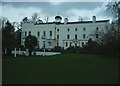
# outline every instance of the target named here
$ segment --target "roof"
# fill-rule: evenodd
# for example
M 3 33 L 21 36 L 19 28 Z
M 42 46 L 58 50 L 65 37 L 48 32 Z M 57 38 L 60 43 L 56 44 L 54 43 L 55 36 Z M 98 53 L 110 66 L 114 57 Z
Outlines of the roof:
M 94 21 L 79 21 L 77 22 L 69 22 L 66 24 L 77 24 L 88 23 L 92 23 Z M 98 20 L 100 21 L 96 21 L 96 23 L 103 22 L 108 22 L 110 20 Z M 49 22 L 47 23 L 39 23 L 42 24 L 56 24 L 56 22 Z M 65 24 L 60 22 L 59 22 L 59 24 Z M 34 25 L 38 25 L 40 24 L 36 24 Z

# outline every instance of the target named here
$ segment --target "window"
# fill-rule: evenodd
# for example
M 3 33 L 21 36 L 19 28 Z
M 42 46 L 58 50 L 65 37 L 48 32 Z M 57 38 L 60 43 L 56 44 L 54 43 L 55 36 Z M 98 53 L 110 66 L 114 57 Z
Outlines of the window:
M 27 32 L 25 30 L 25 36 L 27 36 Z
M 57 35 L 57 39 L 59 39 L 59 35 Z
M 98 34 L 96 34 L 96 38 L 98 38 Z
M 98 27 L 96 27 L 96 31 L 98 31 Z
M 39 30 L 37 35 L 39 36 L 40 35 Z
M 86 31 L 86 28 L 83 28 L 83 31 Z
M 77 39 L 77 35 L 75 35 L 75 39 Z
M 29 35 L 31 35 L 31 31 L 29 31 Z
M 77 45 L 77 43 L 75 43 L 75 48 Z
M 70 35 L 67 35 L 67 39 L 70 39 Z
M 50 31 L 50 36 L 52 36 L 52 31 Z
M 70 42 L 70 48 L 72 46 L 72 42 Z
M 68 42 L 66 42 L 66 48 L 68 46 Z
M 57 46 L 59 46 L 59 43 L 57 41 Z
M 84 46 L 84 42 L 82 42 L 82 46 Z
M 44 37 L 46 34 L 46 32 L 44 30 L 43 33 Z
M 45 41 L 43 41 L 43 48 L 45 48 Z
M 83 34 L 83 38 L 86 38 L 86 36 L 87 35 Z
M 69 27 L 67 30 L 70 31 Z
M 57 32 L 59 32 L 59 29 L 57 29 Z
M 77 28 L 75 28 L 75 31 L 77 31 Z
M 49 43 L 49 46 L 51 46 L 51 42 L 47 42 Z

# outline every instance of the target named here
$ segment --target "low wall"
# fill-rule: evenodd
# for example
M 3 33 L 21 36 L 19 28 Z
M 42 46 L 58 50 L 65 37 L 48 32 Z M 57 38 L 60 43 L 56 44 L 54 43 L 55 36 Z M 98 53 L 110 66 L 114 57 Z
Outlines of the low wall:
M 35 55 L 39 55 L 46 56 L 54 55 L 61 54 L 60 52 L 44 52 L 36 51 L 36 54 Z M 16 54 L 23 55 L 28 55 L 28 52 L 26 51 L 16 51 Z M 15 51 L 12 51 L 12 54 L 15 54 Z M 33 56 L 34 54 L 34 53 L 33 51 L 32 54 Z

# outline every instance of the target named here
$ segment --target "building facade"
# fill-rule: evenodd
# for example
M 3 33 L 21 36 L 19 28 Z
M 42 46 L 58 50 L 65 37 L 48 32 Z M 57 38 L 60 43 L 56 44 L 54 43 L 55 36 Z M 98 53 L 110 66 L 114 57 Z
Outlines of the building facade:
M 25 38 L 30 34 L 36 36 L 38 40 L 38 44 L 37 48 L 42 49 L 42 48 L 51 49 L 55 47 L 55 46 L 59 46 L 65 49 L 66 49 L 71 46 L 79 46 L 81 47 L 87 44 L 89 39 L 91 38 L 93 40 L 97 40 L 99 37 L 99 33 L 97 32 L 105 30 L 109 25 L 109 20 L 96 20 L 96 17 L 94 16 L 92 17 L 92 21 L 86 21 L 70 22 L 69 23 L 68 18 L 64 18 L 64 22 L 61 22 L 62 18 L 61 16 L 56 16 L 55 18 L 55 22 L 49 22 L 43 23 L 42 20 L 37 20 L 36 22 L 28 21 L 23 21 L 22 24 L 22 31 L 21 44 L 24 45 Z

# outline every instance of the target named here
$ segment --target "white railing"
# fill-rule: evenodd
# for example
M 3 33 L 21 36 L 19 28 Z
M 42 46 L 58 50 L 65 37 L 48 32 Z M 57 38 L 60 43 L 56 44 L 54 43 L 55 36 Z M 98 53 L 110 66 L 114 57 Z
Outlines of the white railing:
M 36 51 L 36 54 L 35 55 L 39 55 L 46 56 L 54 55 L 61 54 L 60 52 L 44 52 Z M 23 55 L 28 55 L 28 52 L 26 51 L 16 51 L 16 54 Z M 15 54 L 15 51 L 12 51 L 12 54 Z M 34 53 L 33 51 L 32 54 L 33 56 L 34 54 Z

